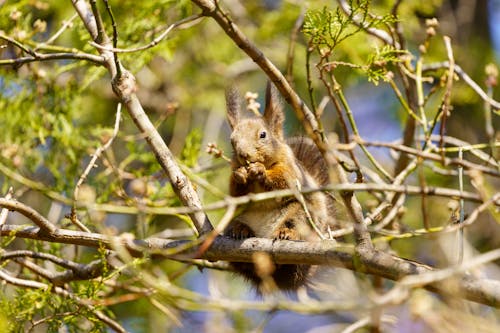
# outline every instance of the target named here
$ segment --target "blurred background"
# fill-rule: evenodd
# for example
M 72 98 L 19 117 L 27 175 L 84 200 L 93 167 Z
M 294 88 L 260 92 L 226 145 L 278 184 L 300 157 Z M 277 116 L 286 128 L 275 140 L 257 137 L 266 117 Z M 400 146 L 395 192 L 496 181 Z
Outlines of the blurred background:
M 0 66 L 0 190 L 4 195 L 12 185 L 15 197 L 35 208 L 52 221 L 64 227 L 71 225 L 65 217 L 70 210 L 75 185 L 95 149 L 111 137 L 117 105 L 106 70 L 82 61 L 37 62 L 22 66 Z M 214 143 L 227 156 L 231 155 L 228 126 L 225 119 L 224 90 L 234 84 L 242 92 L 257 92 L 262 105 L 267 78 L 258 66 L 239 49 L 211 19 L 205 18 L 173 30 L 166 40 L 145 51 L 120 54 L 121 61 L 137 78 L 139 99 L 171 150 L 193 180 L 204 204 L 219 200 L 227 194 L 229 163 L 206 152 L 207 144 Z M 180 205 L 154 157 L 127 114 L 123 112 L 120 133 L 81 188 L 79 199 L 90 204 L 112 204 L 108 210 L 87 209 L 80 212 L 83 224 L 114 234 L 130 232 L 140 239 L 167 230 L 165 237 L 191 238 L 193 233 L 184 216 L 121 213 L 119 206 L 140 206 L 168 207 Z M 400 1 L 399 22 L 409 51 L 415 54 L 426 37 L 425 19 L 435 18 L 439 20 L 438 33 L 431 41 L 423 58 L 426 64 L 447 60 L 442 35 L 451 36 L 455 62 L 495 99 L 500 99 L 500 93 L 494 84 L 488 91 L 486 64 L 498 64 L 500 57 L 500 0 L 434 0 L 430 1 Z M 167 331 L 172 332 L 220 332 L 260 330 L 267 332 L 333 332 L 360 317 L 360 313 L 336 313 L 317 315 L 303 315 L 289 312 L 265 313 L 249 310 L 231 314 L 203 311 L 178 311 L 183 327 L 178 327 L 144 298 L 130 302 L 119 302 L 109 308 L 131 332 Z M 307 10 L 336 9 L 336 1 L 246 1 L 229 0 L 220 2 L 244 33 L 284 72 L 290 71 L 288 52 L 296 19 Z M 34 48 L 54 34 L 65 21 L 71 25 L 55 42 L 59 51 L 81 50 L 95 54 L 88 35 L 69 1 L 0 1 L 0 31 Z M 401 138 L 407 115 L 387 82 L 370 82 L 361 70 L 341 65 L 335 74 L 346 95 L 362 138 L 368 141 L 392 141 Z M 147 44 L 171 24 L 200 11 L 188 1 L 127 1 L 111 2 L 119 33 L 118 48 L 132 48 Z M 206 295 L 254 300 L 259 299 L 242 280 L 225 272 L 198 269 L 170 261 L 146 263 L 147 268 L 170 277 L 180 286 Z M 473 144 L 498 140 L 499 118 L 492 116 L 493 137 L 487 130 L 483 100 L 461 80 L 455 82 L 452 97 L 453 113 L 447 120 L 446 134 Z M 389 246 L 401 256 L 434 265 L 445 265 L 455 248 L 454 235 L 438 240 L 431 236 L 392 240 Z M 409 303 L 390 310 L 400 320 L 391 330 L 397 332 L 428 332 L 434 329 L 422 304 L 432 308 L 441 306 L 434 294 L 418 291 Z M 486 213 L 467 231 L 467 250 L 470 254 L 500 247 L 500 234 L 497 222 Z M 380 43 L 366 34 L 359 34 L 337 45 L 332 58 L 336 61 L 364 65 Z M 337 299 L 353 299 L 367 297 L 363 292 L 364 280 L 347 272 L 326 269 L 317 285 L 327 284 Z M 301 97 L 309 103 L 306 72 L 307 37 L 298 30 L 293 51 L 293 85 Z M 400 223 L 410 229 L 422 228 L 420 199 L 408 198 Z M 446 224 L 450 218 L 449 199 L 431 199 L 428 209 L 433 227 Z M 330 102 L 323 113 L 323 125 L 328 133 L 339 133 L 340 125 Z M 425 174 L 428 184 L 456 188 L 458 180 L 429 171 Z M 303 133 L 302 126 L 287 105 L 286 131 L 290 136 Z M 389 14 L 394 0 L 371 1 L 370 10 L 374 15 Z M 394 161 L 386 149 L 370 149 L 381 164 L 392 170 Z M 312 65 L 314 94 L 318 102 L 326 93 Z M 19 48 L 5 46 L 0 49 L 0 60 L 19 56 Z M 431 117 L 440 105 L 440 96 L 434 96 L 425 107 Z M 33 245 L 20 240 L 9 243 L 3 238 L 2 247 L 25 248 Z M 453 311 L 440 307 L 442 318 L 460 325 Z M 8 223 L 26 224 L 28 220 L 12 213 Z M 95 251 L 86 249 L 76 256 L 82 259 L 95 257 Z M 215 224 L 223 214 L 222 210 L 207 213 Z M 12 301 L 13 291 L 5 291 L 3 306 Z M 497 316 L 493 310 L 481 307 L 485 317 Z M 363 204 L 368 206 L 369 197 L 360 195 Z M 428 83 L 425 88 L 428 93 L 436 85 Z M 408 183 L 418 184 L 418 179 L 410 178 Z M 104 5 L 99 2 L 99 7 L 104 14 Z M 107 19 L 107 32 L 112 30 Z

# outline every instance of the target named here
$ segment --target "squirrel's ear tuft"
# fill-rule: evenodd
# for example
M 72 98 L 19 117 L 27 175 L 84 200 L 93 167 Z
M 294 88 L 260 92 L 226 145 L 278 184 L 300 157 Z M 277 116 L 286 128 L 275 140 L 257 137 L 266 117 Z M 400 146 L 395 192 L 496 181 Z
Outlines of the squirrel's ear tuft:
M 268 125 L 277 136 L 283 138 L 283 129 L 284 115 L 283 110 L 278 94 L 278 92 L 272 83 L 268 81 L 266 89 L 266 95 L 264 115 L 265 120 Z
M 227 116 L 230 127 L 234 129 L 240 118 L 240 98 L 239 94 L 237 90 L 234 86 L 232 86 L 226 89 L 226 98 Z

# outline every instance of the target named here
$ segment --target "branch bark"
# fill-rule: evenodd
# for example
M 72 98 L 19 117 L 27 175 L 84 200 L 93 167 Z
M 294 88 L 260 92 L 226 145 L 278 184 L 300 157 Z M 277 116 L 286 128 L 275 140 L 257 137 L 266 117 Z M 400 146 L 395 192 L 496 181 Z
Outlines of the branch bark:
M 220 260 L 242 262 L 252 262 L 252 255 L 256 252 L 265 252 L 271 255 L 274 262 L 281 264 L 298 264 L 327 265 L 351 270 L 377 276 L 396 281 L 406 276 L 430 273 L 436 271 L 432 267 L 388 254 L 378 250 L 364 250 L 348 246 L 340 246 L 331 241 L 313 242 L 305 242 L 251 238 L 242 241 L 220 236 L 215 238 L 209 249 L 204 252 L 202 258 L 207 260 L 214 261 Z M 138 257 L 149 255 L 155 258 L 166 258 L 183 261 L 194 259 L 199 250 L 197 242 L 182 240 L 172 240 L 155 238 L 143 239 L 132 239 L 119 237 L 105 236 L 101 234 L 61 229 L 52 234 L 40 234 L 38 227 L 23 227 L 7 225 L 1 229 L 1 236 L 13 236 L 52 242 L 63 243 L 86 246 L 97 248 L 103 246 L 112 249 L 117 245 L 125 247 L 133 256 Z M 500 281 L 485 279 L 475 279 L 469 276 L 464 276 L 445 279 L 434 283 L 424 284 L 426 288 L 440 294 L 454 296 L 495 307 L 500 307 Z
M 113 90 L 119 99 L 126 107 L 134 122 L 144 136 L 147 142 L 154 153 L 159 163 L 171 181 L 172 187 L 184 205 L 193 209 L 193 213 L 189 214 L 197 230 L 200 235 L 214 230 L 207 216 L 201 209 L 201 202 L 189 179 L 183 173 L 177 164 L 173 155 L 163 139 L 146 114 L 136 94 L 137 88 L 134 76 L 124 68 L 117 68 L 117 55 L 108 50 L 112 47 L 111 43 L 103 30 L 98 30 L 99 22 L 85 2 L 78 0 L 73 0 L 74 7 L 83 21 L 88 31 L 95 43 L 102 45 L 105 48 L 96 48 L 99 52 L 106 60 L 106 65 L 112 78 L 111 83 Z

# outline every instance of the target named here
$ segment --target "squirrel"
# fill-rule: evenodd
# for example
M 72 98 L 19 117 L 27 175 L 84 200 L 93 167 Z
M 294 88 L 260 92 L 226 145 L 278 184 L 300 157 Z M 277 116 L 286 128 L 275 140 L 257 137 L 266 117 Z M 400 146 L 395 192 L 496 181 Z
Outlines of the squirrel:
M 230 191 L 231 196 L 241 196 L 251 193 L 259 193 L 283 189 L 297 189 L 297 194 L 293 197 L 272 199 L 248 204 L 241 213 L 232 220 L 223 235 L 236 239 L 243 239 L 251 237 L 292 240 L 320 241 L 320 236 L 313 230 L 310 219 L 324 233 L 328 226 L 335 224 L 334 198 L 330 194 L 322 192 L 313 192 L 302 196 L 298 191 L 302 188 L 316 188 L 329 184 L 328 167 L 320 152 L 312 140 L 304 137 L 293 137 L 286 140 L 283 133 L 284 113 L 274 88 L 269 82 L 266 91 L 265 108 L 262 116 L 247 116 L 240 113 L 240 97 L 234 89 L 226 91 L 227 117 L 232 131 L 230 139 L 234 151 L 231 162 Z M 313 267 L 309 265 L 281 264 L 275 265 L 265 277 L 254 263 L 231 263 L 233 269 L 251 282 L 261 292 L 266 292 L 263 281 L 273 281 L 271 289 L 277 288 L 284 291 L 293 291 L 306 284 Z

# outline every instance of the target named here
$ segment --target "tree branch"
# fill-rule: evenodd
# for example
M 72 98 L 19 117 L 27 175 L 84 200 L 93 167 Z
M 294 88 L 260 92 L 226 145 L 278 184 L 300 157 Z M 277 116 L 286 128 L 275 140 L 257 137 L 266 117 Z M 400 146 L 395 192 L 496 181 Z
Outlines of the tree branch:
M 44 277 L 50 280 L 54 284 L 60 286 L 68 282 L 78 280 L 87 280 L 102 276 L 105 264 L 102 260 L 95 260 L 87 264 L 82 264 L 67 260 L 48 253 L 37 252 L 26 250 L 19 250 L 15 251 L 11 251 L 0 253 L 0 261 L 13 260 L 23 260 L 22 264 L 24 264 L 28 261 L 24 258 L 31 258 L 49 261 L 66 269 L 64 272 L 52 272 L 46 271 Z
M 489 96 L 458 64 L 454 64 L 453 67 L 455 73 L 471 88 L 486 102 L 490 104 L 495 110 L 500 110 L 500 103 Z M 449 61 L 442 62 L 434 63 L 423 65 L 422 70 L 424 72 L 430 71 L 434 71 L 440 69 L 448 69 L 451 67 Z
M 365 30 L 369 34 L 381 40 L 386 44 L 390 45 L 394 45 L 396 49 L 399 49 L 400 47 L 399 43 L 392 38 L 386 31 L 367 26 L 367 23 L 362 21 L 355 17 L 354 18 L 354 24 L 359 27 Z M 346 15 L 350 17 L 352 14 L 351 8 L 348 3 L 344 0 L 337 0 L 338 5 Z
M 469 170 L 477 170 L 489 175 L 497 177 L 500 177 L 500 171 L 492 168 L 474 163 L 467 160 L 456 158 L 443 157 L 437 154 L 432 153 L 423 151 L 403 145 L 391 143 L 381 142 L 373 142 L 365 141 L 360 138 L 357 138 L 357 141 L 362 142 L 364 145 L 376 147 L 384 147 L 400 151 L 403 153 L 417 156 L 427 160 L 432 160 L 443 163 L 445 165 L 456 165 L 461 166 Z
M 0 60 L 0 66 L 7 65 L 20 65 L 28 63 L 41 61 L 64 60 L 86 60 L 100 65 L 104 65 L 104 58 L 100 56 L 90 54 L 82 53 L 53 53 L 43 54 L 37 52 L 35 56 L 28 56 L 11 59 L 4 59 Z
M 193 213 L 189 214 L 197 230 L 200 235 L 211 231 L 213 228 L 207 216 L 201 209 L 201 202 L 189 179 L 183 174 L 180 168 L 177 164 L 173 155 L 145 112 L 136 94 L 137 88 L 134 76 L 124 68 L 118 69 L 114 60 L 115 58 L 113 53 L 104 49 L 97 49 L 106 59 L 106 65 L 112 78 L 111 85 L 120 102 L 126 106 L 132 119 L 153 151 L 158 161 L 170 179 L 172 187 L 184 205 L 195 210 Z M 79 15 L 84 21 L 86 27 L 96 43 L 102 44 L 107 48 L 111 46 L 107 36 L 101 36 L 104 32 L 98 34 L 98 26 L 93 14 L 86 5 L 79 0 L 73 0 L 73 4 Z M 105 42 L 101 43 L 103 37 Z
M 212 261 L 221 260 L 241 262 L 252 262 L 252 254 L 256 252 L 265 252 L 270 254 L 274 262 L 282 264 L 297 264 L 328 265 L 365 273 L 382 277 L 392 280 L 398 280 L 408 275 L 428 273 L 435 270 L 429 266 L 397 257 L 378 250 L 364 250 L 366 253 L 358 253 L 364 249 L 347 246 L 340 246 L 331 241 L 313 242 L 307 242 L 251 238 L 242 241 L 220 236 L 215 238 L 210 248 L 205 251 L 202 258 Z M 39 228 L 7 225 L 1 231 L 1 236 L 12 236 L 53 242 L 87 246 L 97 248 L 101 246 L 113 249 L 117 244 L 126 248 L 133 256 L 140 257 L 150 255 L 155 258 L 167 258 L 184 261 L 191 259 L 199 252 L 198 246 L 191 241 L 181 240 L 177 241 L 155 238 L 143 239 L 132 239 L 119 237 L 105 236 L 100 234 L 60 229 L 52 235 L 38 233 Z M 500 282 L 486 279 L 474 279 L 468 276 L 459 279 L 458 283 L 453 288 L 444 281 L 436 284 L 432 283 L 424 287 L 441 294 L 456 295 L 457 287 L 460 291 L 459 296 L 468 300 L 500 308 Z M 180 247 L 183 251 L 179 252 Z
M 57 231 L 57 227 L 53 224 L 47 219 L 32 208 L 16 200 L 4 198 L 0 198 L 0 207 L 6 208 L 10 210 L 19 212 L 20 213 L 40 227 L 39 232 L 47 234 L 53 234 Z M 1 227 L 7 227 L 5 225 Z

